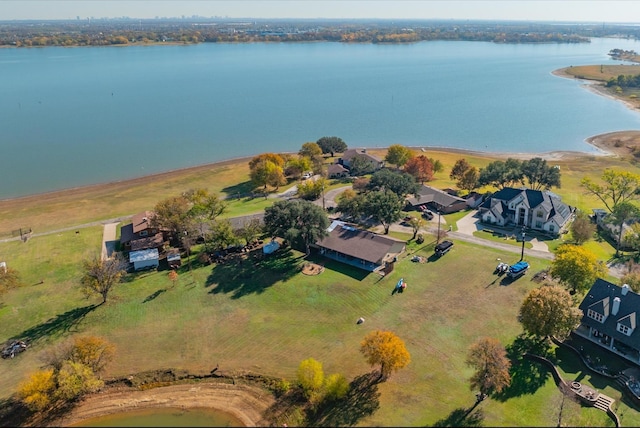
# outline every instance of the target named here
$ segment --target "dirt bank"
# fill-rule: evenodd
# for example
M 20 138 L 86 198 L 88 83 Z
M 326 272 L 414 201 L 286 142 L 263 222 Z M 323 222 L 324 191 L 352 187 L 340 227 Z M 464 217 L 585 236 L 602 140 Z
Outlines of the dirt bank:
M 274 400 L 272 395 L 257 387 L 210 382 L 202 382 L 194 384 L 184 384 L 155 388 L 141 391 L 131 388 L 114 388 L 86 397 L 78 406 L 65 416 L 53 422 L 50 426 L 68 426 L 79 423 L 84 420 L 116 413 L 147 408 L 211 408 L 225 412 L 240 420 L 245 426 L 264 426 L 268 423 L 262 419 L 262 415 L 267 408 L 273 404 Z

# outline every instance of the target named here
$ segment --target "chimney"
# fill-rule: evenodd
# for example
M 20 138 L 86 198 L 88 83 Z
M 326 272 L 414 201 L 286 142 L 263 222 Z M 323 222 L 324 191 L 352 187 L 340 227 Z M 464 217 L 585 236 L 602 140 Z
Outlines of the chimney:
M 631 287 L 627 284 L 623 284 L 622 287 L 621 291 L 621 295 L 623 295 L 623 296 L 627 294 L 630 288 Z
M 619 310 L 621 300 L 619 297 L 615 297 L 613 301 L 612 314 L 612 315 L 616 316 Z

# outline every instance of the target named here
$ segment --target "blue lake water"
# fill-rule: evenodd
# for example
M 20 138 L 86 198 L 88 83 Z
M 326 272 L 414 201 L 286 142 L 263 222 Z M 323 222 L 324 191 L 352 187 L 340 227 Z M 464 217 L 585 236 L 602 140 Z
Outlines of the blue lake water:
M 617 39 L 595 39 L 589 44 L 506 45 L 480 42 L 425 42 L 403 45 L 316 43 L 282 44 L 207 44 L 180 46 L 0 49 L 0 199 L 128 178 L 270 151 L 297 151 L 303 143 L 334 135 L 343 138 L 350 147 L 385 147 L 391 144 L 450 147 L 493 152 L 522 152 L 539 153 L 557 150 L 595 151 L 584 142 L 590 136 L 619 130 L 640 129 L 640 113 L 629 110 L 623 103 L 596 95 L 581 87 L 581 82 L 552 76 L 552 70 L 572 65 L 612 63 L 607 54 L 613 48 L 640 50 L 640 42 Z

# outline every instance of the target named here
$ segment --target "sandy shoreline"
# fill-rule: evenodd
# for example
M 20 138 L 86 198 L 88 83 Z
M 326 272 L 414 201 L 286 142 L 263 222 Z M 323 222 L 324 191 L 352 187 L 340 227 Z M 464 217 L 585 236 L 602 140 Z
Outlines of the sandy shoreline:
M 182 384 L 162 387 L 141 391 L 130 388 L 122 389 L 105 390 L 87 397 L 67 415 L 53 422 L 48 426 L 68 426 L 76 424 L 88 419 L 134 410 L 157 408 L 210 408 L 224 412 L 238 419 L 246 426 L 263 426 L 267 424 L 262 418 L 263 413 L 274 401 L 273 395 L 256 387 L 218 383 L 198 383 L 196 384 Z

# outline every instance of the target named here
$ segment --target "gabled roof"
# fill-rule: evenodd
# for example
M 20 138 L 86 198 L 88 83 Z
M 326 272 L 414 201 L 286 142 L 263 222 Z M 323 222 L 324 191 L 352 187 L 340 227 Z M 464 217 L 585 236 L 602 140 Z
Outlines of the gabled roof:
M 570 207 L 562 202 L 560 197 L 549 191 L 542 191 L 523 188 L 519 189 L 507 187 L 496 192 L 481 205 L 480 208 L 491 210 L 497 213 L 510 211 L 514 211 L 508 209 L 508 203 L 519 196 L 523 197 L 523 203 L 530 209 L 534 209 L 541 207 L 549 213 L 547 221 L 553 221 L 560 226 L 564 225 L 571 215 L 571 211 Z M 499 211 L 496 211 L 497 205 L 497 200 L 503 204 Z
M 597 279 L 581 303 L 579 307 L 583 312 L 583 316 L 581 322 L 585 325 L 592 327 L 609 336 L 636 349 L 640 349 L 640 333 L 639 329 L 634 330 L 630 336 L 617 331 L 617 324 L 620 323 L 630 328 L 634 328 L 636 324 L 636 312 L 640 307 L 640 296 L 629 289 L 625 295 L 622 294 L 623 288 L 602 279 Z M 609 315 L 603 324 L 587 316 L 587 309 L 592 309 L 599 313 Z M 615 315 L 611 312 L 611 302 L 617 297 L 621 300 L 618 311 Z
M 396 239 L 353 227 L 341 221 L 334 221 L 328 229 L 329 235 L 316 243 L 320 247 L 339 252 L 343 254 L 377 264 L 381 264 L 388 254 L 397 254 L 403 251 L 405 246 L 405 242 Z
M 382 160 L 376 156 L 367 152 L 366 149 L 348 149 L 342 154 L 341 158 L 348 161 L 358 155 L 363 156 L 377 163 L 383 162 Z
M 137 233 L 150 227 L 151 220 L 155 215 L 155 213 L 151 211 L 144 211 L 144 212 L 137 214 L 132 217 L 133 233 Z
M 431 187 L 430 186 L 422 185 L 415 196 L 407 199 L 408 202 L 413 206 L 425 204 L 431 202 L 444 207 L 449 206 L 457 202 L 462 202 L 466 204 L 466 201 L 462 198 L 450 194 L 442 190 Z
M 340 174 L 350 171 L 343 166 L 343 165 L 336 163 L 332 164 L 327 167 L 327 174 L 329 175 L 336 174 Z
M 595 312 L 604 316 L 604 317 L 608 317 L 608 316 L 610 312 L 610 299 L 609 297 L 605 297 L 605 298 L 590 305 L 588 308 L 589 309 Z

